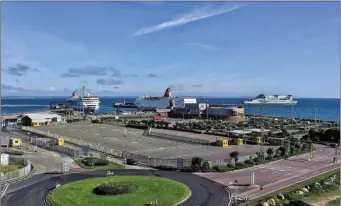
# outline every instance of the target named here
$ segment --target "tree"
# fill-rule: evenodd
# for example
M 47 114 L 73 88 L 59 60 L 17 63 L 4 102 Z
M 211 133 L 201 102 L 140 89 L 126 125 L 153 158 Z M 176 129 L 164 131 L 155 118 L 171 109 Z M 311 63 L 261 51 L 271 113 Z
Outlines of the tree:
M 272 157 L 274 154 L 275 153 L 273 148 L 268 148 L 266 151 L 267 155 L 270 157 Z
M 232 152 L 230 154 L 230 158 L 234 159 L 235 163 L 237 163 L 239 155 L 239 152 L 237 151 Z
M 279 152 L 278 152 L 280 156 L 284 157 L 287 153 L 287 147 L 282 146 L 277 149 Z
M 201 170 L 201 165 L 203 161 L 203 159 L 199 157 L 193 157 L 192 160 L 192 165 L 191 165 L 194 172 L 202 171 Z
M 290 135 L 290 134 L 287 129 L 283 129 L 281 130 L 282 132 L 282 136 L 285 137 L 289 137 Z

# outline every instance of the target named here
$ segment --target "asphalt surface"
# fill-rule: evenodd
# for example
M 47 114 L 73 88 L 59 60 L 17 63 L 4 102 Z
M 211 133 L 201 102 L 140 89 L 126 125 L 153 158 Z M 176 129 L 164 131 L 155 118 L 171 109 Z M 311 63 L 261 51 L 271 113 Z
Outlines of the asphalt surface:
M 59 135 L 62 137 L 68 137 L 79 141 L 79 143 L 88 143 L 94 145 L 100 145 L 111 149 L 115 149 L 120 151 L 123 150 L 142 155 L 155 158 L 161 158 L 174 159 L 178 158 L 189 159 L 199 156 L 207 160 L 221 160 L 228 159 L 231 152 L 238 151 L 241 156 L 246 155 L 254 154 L 259 151 L 259 146 L 253 145 L 247 145 L 239 146 L 231 145 L 227 148 L 209 146 L 197 145 L 153 137 L 143 136 L 143 130 L 131 128 L 126 128 L 126 135 L 124 138 L 124 128 L 118 126 L 103 124 L 93 124 L 90 128 L 88 122 L 81 122 L 77 123 L 51 126 L 49 128 L 45 127 L 36 127 L 36 129 L 53 134 Z M 186 133 L 186 135 L 196 135 L 194 134 Z M 173 132 L 170 130 L 165 130 L 168 132 Z
M 291 158 L 287 160 L 280 160 L 275 162 L 257 166 L 247 169 L 224 173 L 197 173 L 201 176 L 224 185 L 228 185 L 236 180 L 240 184 L 251 184 L 251 176 L 253 172 L 255 175 L 255 185 L 262 185 L 264 189 L 260 192 L 259 187 L 256 189 L 250 188 L 251 190 L 237 195 L 243 196 L 247 196 L 251 199 L 264 195 L 272 191 L 275 191 L 289 186 L 301 181 L 340 167 L 340 163 L 334 163 L 333 160 L 335 149 L 321 145 L 315 145 L 316 149 L 315 158 L 309 161 L 309 155 L 304 155 Z
M 28 179 L 10 185 L 5 195 L 2 200 L 2 206 L 47 206 L 45 200 L 46 196 L 51 189 L 55 188 L 57 182 L 60 184 L 64 184 L 75 181 L 100 176 L 106 176 L 107 172 L 105 171 L 85 171 L 83 172 L 64 175 L 48 174 L 42 174 L 36 175 Z M 198 176 L 189 173 L 185 173 L 164 171 L 156 171 L 154 175 L 158 175 L 181 182 L 188 186 L 192 193 L 190 198 L 180 205 L 183 206 L 225 206 L 229 205 L 229 194 L 225 187 L 219 184 Z M 113 176 L 130 175 L 146 176 L 150 175 L 150 170 L 114 170 Z

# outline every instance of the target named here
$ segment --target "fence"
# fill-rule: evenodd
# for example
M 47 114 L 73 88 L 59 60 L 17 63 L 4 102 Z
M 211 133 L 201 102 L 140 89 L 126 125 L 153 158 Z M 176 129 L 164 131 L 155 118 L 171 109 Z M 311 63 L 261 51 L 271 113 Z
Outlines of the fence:
M 90 144 L 87 142 L 78 140 L 67 137 L 63 137 L 65 142 L 66 142 L 82 147 L 89 146 L 91 150 L 97 151 L 98 152 L 102 152 L 115 157 L 129 159 L 133 159 L 145 165 L 153 167 L 164 166 L 178 168 L 178 159 L 163 159 L 150 157 L 128 151 L 112 149 L 99 145 L 101 144 L 95 145 Z M 78 157 L 85 156 L 80 149 L 78 152 L 74 151 L 70 152 L 66 149 L 61 149 L 66 147 L 62 147 L 55 145 L 53 147 L 49 147 L 45 145 L 46 148 L 54 149 L 56 151 L 63 153 L 70 154 L 71 156 Z M 49 133 L 29 127 L 22 127 L 23 130 L 56 139 L 61 136 Z M 216 160 L 208 161 L 211 166 L 220 165 L 225 165 L 232 162 L 230 159 L 226 159 L 222 160 Z M 190 167 L 192 159 L 182 159 L 182 167 Z M 73 149 L 67 148 L 71 150 L 77 150 Z M 43 145 L 40 146 L 44 147 Z
M 31 162 L 28 160 L 22 160 L 24 159 L 18 160 L 10 159 L 10 162 L 17 161 L 24 161 L 20 163 L 26 165 L 25 167 L 11 172 L 3 173 L 1 171 L 0 177 L 2 182 L 3 181 L 7 181 L 22 177 L 27 175 L 31 172 L 32 168 Z

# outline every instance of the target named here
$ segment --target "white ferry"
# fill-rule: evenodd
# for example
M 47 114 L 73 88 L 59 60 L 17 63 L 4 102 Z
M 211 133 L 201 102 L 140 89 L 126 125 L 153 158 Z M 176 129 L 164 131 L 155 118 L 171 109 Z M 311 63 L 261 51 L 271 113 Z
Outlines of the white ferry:
M 259 105 L 263 104 L 274 105 L 296 105 L 297 103 L 297 101 L 293 99 L 293 96 L 291 95 L 272 95 L 266 96 L 263 94 L 261 94 L 256 97 L 256 98 L 252 100 L 248 100 L 244 101 L 244 104 L 249 105 Z
M 81 111 L 92 112 L 96 112 L 99 108 L 100 101 L 98 96 L 93 96 L 89 94 L 84 86 L 82 88 L 83 94 L 82 96 L 78 96 L 77 92 L 75 90 L 72 94 L 72 97 L 66 100 L 69 107 L 70 108 L 74 110 Z

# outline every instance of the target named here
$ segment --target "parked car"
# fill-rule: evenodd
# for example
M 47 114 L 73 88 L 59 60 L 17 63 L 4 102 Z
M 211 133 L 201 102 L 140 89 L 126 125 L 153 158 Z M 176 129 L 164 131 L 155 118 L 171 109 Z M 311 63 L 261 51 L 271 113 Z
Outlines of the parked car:
M 312 205 L 304 201 L 300 200 L 292 200 L 294 201 L 289 201 L 288 205 L 286 206 L 312 206 Z
M 126 164 L 129 165 L 137 165 L 137 161 L 133 159 L 126 159 Z

